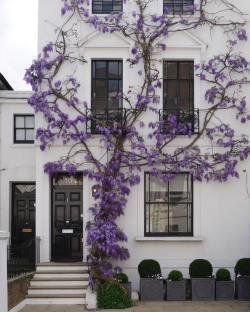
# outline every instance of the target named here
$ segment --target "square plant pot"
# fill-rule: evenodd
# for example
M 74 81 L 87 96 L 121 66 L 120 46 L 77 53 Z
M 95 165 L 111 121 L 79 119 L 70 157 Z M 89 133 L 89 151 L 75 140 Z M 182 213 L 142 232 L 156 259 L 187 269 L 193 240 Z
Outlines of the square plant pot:
M 192 300 L 195 301 L 207 301 L 214 300 L 215 298 L 215 279 L 213 278 L 193 278 L 191 279 L 192 295 Z
M 129 298 L 131 298 L 132 291 L 131 282 L 127 282 L 129 283 L 123 283 L 119 284 L 123 287 L 124 287 L 128 294 Z
M 233 300 L 234 298 L 234 281 L 216 281 L 216 300 Z
M 162 301 L 164 298 L 164 283 L 163 279 L 143 278 L 141 278 L 140 281 L 140 297 L 141 301 Z
M 186 280 L 183 280 L 179 281 L 167 281 L 167 286 L 166 297 L 168 301 L 182 301 L 186 300 Z
M 242 300 L 250 300 L 250 277 L 237 277 L 236 280 L 236 289 L 237 299 Z

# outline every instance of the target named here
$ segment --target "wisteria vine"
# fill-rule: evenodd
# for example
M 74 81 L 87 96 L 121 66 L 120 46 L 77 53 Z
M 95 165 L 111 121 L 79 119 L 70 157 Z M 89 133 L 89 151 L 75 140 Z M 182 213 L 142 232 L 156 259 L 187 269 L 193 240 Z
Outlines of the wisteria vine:
M 118 219 L 124 213 L 131 187 L 140 183 L 140 172 L 145 168 L 164 181 L 169 181 L 182 171 L 189 171 L 197 181 L 227 181 L 229 177 L 238 177 L 237 164 L 248 158 L 250 151 L 248 138 L 244 135 L 239 135 L 230 124 L 223 121 L 223 115 L 227 113 L 235 116 L 235 121 L 244 124 L 250 119 L 247 108 L 247 100 L 242 91 L 249 82 L 247 75 L 249 63 L 239 51 L 238 44 L 247 41 L 247 34 L 244 28 L 245 22 L 242 18 L 242 13 L 228 0 L 217 1 L 223 6 L 212 12 L 209 0 L 199 0 L 195 5 L 187 7 L 184 14 L 170 15 L 167 7 L 163 15 L 151 14 L 152 0 L 128 0 L 123 2 L 126 9 L 132 2 L 133 11 L 113 13 L 104 16 L 93 15 L 88 0 L 62 0 L 62 12 L 63 25 L 57 32 L 57 37 L 54 43 L 48 43 L 39 56 L 26 71 L 25 80 L 31 85 L 34 92 L 28 101 L 37 113 L 42 114 L 47 125 L 37 129 L 36 136 L 42 152 L 58 141 L 69 148 L 68 153 L 59 159 L 45 164 L 44 171 L 51 175 L 64 171 L 74 174 L 79 170 L 97 186 L 94 196 L 94 203 L 90 210 L 93 219 L 87 224 L 87 243 L 89 247 L 88 259 L 91 269 L 91 283 L 112 278 L 114 260 L 128 260 L 129 252 L 123 243 L 127 241 L 127 235 L 119 228 Z M 208 87 L 204 96 L 204 101 L 206 108 L 202 110 L 199 133 L 195 134 L 189 121 L 183 122 L 178 121 L 175 114 L 170 114 L 148 124 L 143 123 L 143 116 L 149 112 L 154 116 L 158 115 L 162 82 L 158 68 L 161 59 L 155 57 L 155 51 L 167 51 L 168 37 L 173 33 L 189 30 L 195 30 L 204 27 L 212 29 L 220 28 L 228 38 L 224 51 L 210 59 L 205 63 L 195 65 L 196 74 Z M 141 80 L 139 86 L 130 88 L 117 95 L 124 109 L 121 113 L 127 115 L 121 122 L 101 121 L 89 109 L 91 105 L 78 96 L 82 84 L 71 74 L 62 76 L 62 72 L 73 64 L 85 63 L 84 55 L 75 57 L 72 51 L 78 47 L 71 43 L 79 37 L 75 35 L 74 22 L 76 18 L 89 27 L 104 33 L 119 33 L 131 42 L 130 57 L 126 60 Z M 96 124 L 101 155 L 96 156 L 91 144 L 94 136 L 87 129 L 90 122 Z M 211 147 L 205 150 L 201 142 L 205 142 Z M 179 145 L 180 136 L 188 138 Z M 145 136 L 145 128 L 150 130 L 149 135 Z

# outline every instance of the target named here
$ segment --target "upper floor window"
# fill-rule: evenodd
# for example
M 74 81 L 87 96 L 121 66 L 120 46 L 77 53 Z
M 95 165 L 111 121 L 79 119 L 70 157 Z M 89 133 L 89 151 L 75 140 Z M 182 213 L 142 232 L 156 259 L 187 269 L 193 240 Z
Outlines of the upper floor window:
M 92 13 L 97 14 L 108 14 L 114 12 L 118 12 L 122 11 L 123 7 L 123 0 L 92 0 Z
M 175 115 L 178 123 L 183 125 L 183 127 L 189 125 L 192 129 L 193 133 L 197 133 L 199 129 L 199 121 L 198 110 L 194 109 L 194 61 L 178 60 L 172 61 L 164 61 L 163 66 L 163 116 L 166 120 L 168 115 Z
M 34 115 L 21 115 L 17 114 L 19 115 L 14 115 L 14 143 L 19 143 L 30 144 L 34 143 L 35 135 L 34 137 L 35 129 L 35 120 Z
M 123 80 L 123 75 L 122 60 L 92 60 L 92 88 L 91 111 L 92 118 L 91 127 L 91 133 L 99 132 L 95 130 L 97 125 L 108 126 L 116 122 L 121 122 L 122 116 L 122 101 L 121 97 Z
M 163 0 L 163 12 L 166 14 L 174 14 L 172 15 L 179 14 L 193 14 L 194 10 L 193 4 L 194 6 L 194 0 Z
M 192 175 L 185 173 L 178 174 L 174 179 L 169 182 L 164 182 L 159 178 L 147 172 L 145 176 L 145 236 L 193 236 L 193 182 Z

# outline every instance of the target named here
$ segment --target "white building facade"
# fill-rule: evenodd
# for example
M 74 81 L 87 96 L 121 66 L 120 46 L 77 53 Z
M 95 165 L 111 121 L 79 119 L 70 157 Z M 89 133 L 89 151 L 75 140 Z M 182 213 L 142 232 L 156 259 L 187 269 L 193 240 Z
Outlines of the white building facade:
M 152 258 L 159 261 L 164 276 L 173 269 L 180 269 L 187 277 L 189 264 L 196 258 L 204 258 L 209 260 L 214 268 L 227 267 L 232 271 L 237 259 L 250 256 L 250 185 L 248 185 L 248 176 L 250 172 L 250 161 L 241 162 L 239 169 L 240 175 L 239 179 L 232 179 L 224 183 L 213 182 L 209 183 L 192 181 L 188 173 L 178 176 L 176 180 L 165 185 L 150 180 L 147 168 L 141 174 L 141 184 L 132 188 L 124 216 L 120 218 L 119 224 L 128 236 L 127 246 L 130 253 L 130 260 L 120 264 L 133 283 L 133 288 L 138 289 L 139 276 L 137 272 L 137 266 L 141 260 Z M 44 152 L 40 150 L 39 143 L 35 141 L 35 130 L 45 122 L 39 114 L 34 117 L 34 112 L 27 102 L 28 93 L 22 92 L 0 91 L 0 124 L 1 130 L 0 155 L 0 229 L 11 232 L 10 243 L 18 243 L 19 238 L 40 237 L 40 262 L 87 260 L 88 250 L 86 243 L 86 224 L 90 219 L 89 208 L 93 202 L 92 191 L 93 184 L 80 175 L 74 178 L 62 175 L 57 179 L 51 179 L 44 171 L 44 163 L 56 160 L 67 153 L 69 147 L 56 143 Z M 76 19 L 75 26 L 78 31 L 80 54 L 87 62 L 74 68 L 69 64 L 68 72 L 75 71 L 76 78 L 82 82 L 79 95 L 91 105 L 91 89 L 94 83 L 93 69 L 97 62 L 101 62 L 102 66 L 112 66 L 121 68 L 115 83 L 122 82 L 122 90 L 128 90 L 130 85 L 137 86 L 139 77 L 126 61 L 130 56 L 132 43 L 118 34 L 102 34 Z M 167 50 L 157 52 L 157 58 L 163 60 L 159 65 L 160 76 L 163 76 L 163 67 L 171 63 L 179 72 L 181 67 L 186 67 L 201 63 L 225 48 L 225 35 L 220 32 L 184 31 L 170 36 L 166 43 Z M 60 14 L 61 0 L 41 0 L 39 4 L 39 52 L 46 43 L 55 39 L 54 28 L 63 22 Z M 202 110 L 206 105 L 204 99 L 205 87 L 197 76 L 186 81 L 193 90 L 193 104 L 195 109 L 200 110 L 200 118 L 203 119 Z M 228 121 L 240 133 L 250 134 L 249 127 L 236 122 L 235 117 L 229 116 Z M 155 0 L 152 7 L 156 13 L 161 13 L 163 6 L 163 0 Z M 100 153 L 98 135 L 90 142 L 96 153 Z M 242 11 L 250 13 L 249 6 L 241 1 L 235 1 Z M 128 1 L 123 6 L 123 10 L 132 11 L 132 2 Z M 142 118 L 145 124 L 151 121 L 152 115 L 148 114 Z M 250 44 L 244 42 L 244 54 L 249 50 Z M 163 108 L 163 94 L 160 99 L 159 110 Z M 168 198 L 172 191 L 174 204 Z M 245 95 L 250 96 L 248 89 Z

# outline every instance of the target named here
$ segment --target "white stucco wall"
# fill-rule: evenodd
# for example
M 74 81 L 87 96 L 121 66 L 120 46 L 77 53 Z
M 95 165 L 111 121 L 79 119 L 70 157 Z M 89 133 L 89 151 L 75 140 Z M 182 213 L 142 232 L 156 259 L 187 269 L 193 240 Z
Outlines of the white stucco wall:
M 11 199 L 12 194 L 11 185 L 15 182 L 35 182 L 35 151 L 34 144 L 14 144 L 14 114 L 33 114 L 33 109 L 27 105 L 27 98 L 30 93 L 26 92 L 0 91 L 0 230 L 11 231 L 11 207 L 12 203 Z

